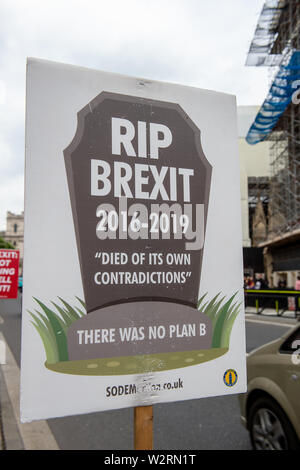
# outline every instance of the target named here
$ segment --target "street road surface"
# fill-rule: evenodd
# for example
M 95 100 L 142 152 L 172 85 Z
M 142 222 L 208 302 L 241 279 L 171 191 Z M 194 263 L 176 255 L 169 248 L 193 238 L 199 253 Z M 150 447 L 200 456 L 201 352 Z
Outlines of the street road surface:
M 241 424 L 239 408 L 237 396 L 233 395 L 226 397 L 219 397 L 164 404 L 154 406 L 154 450 L 231 450 L 247 450 L 251 448 L 248 434 Z M 47 421 L 59 448 L 63 450 L 97 450 L 101 449 L 110 450 L 133 450 L 133 409 L 118 410 L 52 419 Z M 289 328 L 289 324 L 293 325 L 294 321 L 285 318 L 263 317 L 259 318 L 254 315 L 249 315 L 246 325 L 247 348 L 248 352 L 259 346 L 280 336 Z M 21 304 L 21 296 L 16 300 L 0 300 L 0 331 L 4 336 L 20 368 Z

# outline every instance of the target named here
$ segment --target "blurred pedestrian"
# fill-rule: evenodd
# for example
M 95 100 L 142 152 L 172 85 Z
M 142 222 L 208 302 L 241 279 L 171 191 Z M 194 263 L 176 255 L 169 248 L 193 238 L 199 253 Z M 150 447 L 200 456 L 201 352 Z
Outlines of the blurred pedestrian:
M 268 287 L 268 283 L 266 279 L 262 278 L 261 281 L 261 289 L 268 289 L 269 285 Z
M 300 276 L 297 276 L 297 279 L 295 285 L 295 290 L 300 291 Z
M 261 289 L 261 280 L 260 279 L 256 279 L 254 288 L 257 289 Z
M 278 283 L 278 288 L 281 289 L 285 289 L 287 284 L 286 285 L 286 281 L 284 280 L 280 280 Z

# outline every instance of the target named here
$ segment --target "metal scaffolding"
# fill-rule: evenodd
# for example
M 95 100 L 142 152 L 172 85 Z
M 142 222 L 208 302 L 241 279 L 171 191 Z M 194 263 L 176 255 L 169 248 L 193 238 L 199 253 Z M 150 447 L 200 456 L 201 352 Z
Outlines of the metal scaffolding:
M 271 164 L 270 204 L 269 237 L 272 238 L 283 233 L 290 232 L 300 227 L 300 108 L 292 103 L 281 117 L 273 131 L 268 138 L 271 142 L 270 150 Z
M 296 91 L 300 99 L 300 0 L 266 1 L 261 13 L 247 59 L 247 65 L 272 65 L 273 79 L 268 95 L 248 133 L 246 140 L 252 145 L 264 140 L 270 141 L 270 152 L 271 174 L 269 189 L 268 220 L 268 236 L 269 240 L 300 228 L 300 105 L 294 99 Z M 265 42 L 258 42 L 259 38 L 264 38 Z
M 282 11 L 286 6 L 287 0 L 267 0 L 264 4 L 258 20 L 255 32 L 248 53 L 246 63 L 247 66 L 271 66 L 280 64 L 281 53 L 275 54 L 272 48 L 277 36 L 277 32 Z

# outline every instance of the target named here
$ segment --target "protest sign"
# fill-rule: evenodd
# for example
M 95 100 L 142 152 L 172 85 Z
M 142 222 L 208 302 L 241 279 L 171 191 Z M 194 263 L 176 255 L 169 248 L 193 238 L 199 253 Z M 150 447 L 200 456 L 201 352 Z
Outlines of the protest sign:
M 237 150 L 236 105 L 234 96 L 178 85 L 149 81 L 34 59 L 29 59 L 27 75 L 25 241 L 25 285 L 23 302 L 22 381 L 21 412 L 23 421 L 96 411 L 242 392 L 246 388 L 239 169 Z

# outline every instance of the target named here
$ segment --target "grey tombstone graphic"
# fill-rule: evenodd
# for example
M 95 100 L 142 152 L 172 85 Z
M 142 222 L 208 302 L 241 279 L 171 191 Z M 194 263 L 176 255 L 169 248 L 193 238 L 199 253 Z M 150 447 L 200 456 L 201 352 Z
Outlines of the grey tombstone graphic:
M 196 310 L 199 290 L 212 169 L 202 150 L 199 130 L 178 104 L 112 93 L 102 92 L 78 113 L 78 127 L 73 140 L 64 153 L 85 300 L 88 314 L 70 327 L 68 333 L 69 359 L 117 356 L 203 349 L 210 347 L 211 328 L 210 319 Z M 185 325 L 195 325 L 197 332 L 201 323 L 206 325 L 206 335 L 185 336 L 165 334 L 161 341 L 151 340 L 148 335 L 149 328 L 161 326 L 168 333 L 177 324 L 180 332 Z M 140 340 L 123 340 L 119 333 L 126 328 L 140 328 Z M 97 332 L 98 341 L 85 341 L 82 331 Z M 102 328 L 114 335 L 109 342 L 99 340 Z M 117 144 L 112 140 L 117 128 L 119 132 Z

